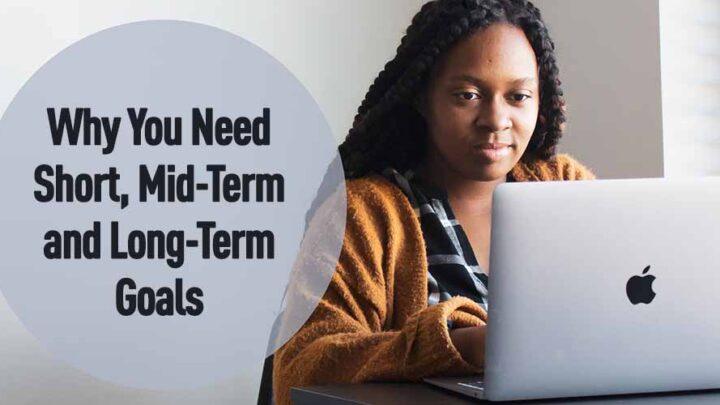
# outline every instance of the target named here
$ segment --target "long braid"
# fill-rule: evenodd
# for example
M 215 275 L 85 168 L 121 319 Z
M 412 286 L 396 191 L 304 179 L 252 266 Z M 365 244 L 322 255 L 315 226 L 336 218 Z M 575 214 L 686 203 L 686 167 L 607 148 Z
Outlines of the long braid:
M 525 156 L 547 159 L 554 155 L 565 122 L 564 103 L 553 44 L 538 9 L 527 0 L 435 0 L 426 3 L 414 17 L 392 60 L 388 62 L 370 87 L 357 112 L 353 126 L 339 149 L 347 178 L 360 177 L 370 172 L 382 170 L 385 166 L 392 166 L 399 170 L 404 170 L 419 164 L 424 155 L 427 133 L 424 120 L 413 105 L 434 66 L 445 51 L 462 38 L 494 23 L 505 22 L 523 29 L 536 54 L 541 82 L 538 123 Z

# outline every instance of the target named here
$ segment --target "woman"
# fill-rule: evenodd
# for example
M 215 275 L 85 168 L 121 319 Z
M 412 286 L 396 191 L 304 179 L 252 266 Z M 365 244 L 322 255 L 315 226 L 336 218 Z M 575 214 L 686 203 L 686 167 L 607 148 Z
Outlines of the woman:
M 326 293 L 306 325 L 275 354 L 275 401 L 288 404 L 290 386 L 361 382 L 371 380 L 416 380 L 433 375 L 455 375 L 481 372 L 483 368 L 492 192 L 502 182 L 592 179 L 592 173 L 567 155 L 554 154 L 565 121 L 564 106 L 553 45 L 538 9 L 526 0 L 439 0 L 428 2 L 414 18 L 394 57 L 378 76 L 360 107 L 353 127 L 340 149 L 347 180 L 348 212 L 345 237 L 337 268 Z

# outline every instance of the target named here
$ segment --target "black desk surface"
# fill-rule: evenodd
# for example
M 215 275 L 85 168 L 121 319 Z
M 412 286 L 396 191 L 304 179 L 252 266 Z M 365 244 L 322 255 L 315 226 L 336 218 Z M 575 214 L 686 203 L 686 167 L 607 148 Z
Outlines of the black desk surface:
M 435 404 L 462 405 L 478 403 L 491 403 L 482 401 L 476 401 L 464 396 L 425 384 L 419 383 L 368 383 L 356 385 L 345 385 L 292 388 L 292 400 L 295 405 L 340 405 L 361 404 L 384 405 L 424 405 Z M 530 404 L 551 404 L 572 403 L 597 405 L 604 404 L 624 404 L 629 403 L 634 405 L 657 404 L 720 404 L 720 389 L 710 391 L 699 391 L 653 394 L 598 397 L 552 400 L 531 401 Z

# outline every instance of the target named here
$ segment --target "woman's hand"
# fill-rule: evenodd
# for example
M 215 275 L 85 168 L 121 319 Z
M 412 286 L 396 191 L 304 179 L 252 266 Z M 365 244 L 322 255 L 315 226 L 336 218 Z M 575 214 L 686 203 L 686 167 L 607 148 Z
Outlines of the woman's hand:
M 484 367 L 485 357 L 485 342 L 486 324 L 479 326 L 454 329 L 450 330 L 450 337 L 453 344 L 465 361 L 477 367 Z

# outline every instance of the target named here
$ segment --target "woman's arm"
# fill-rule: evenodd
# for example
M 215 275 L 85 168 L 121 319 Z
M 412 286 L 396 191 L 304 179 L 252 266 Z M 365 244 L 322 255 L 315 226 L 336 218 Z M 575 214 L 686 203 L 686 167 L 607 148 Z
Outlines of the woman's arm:
M 338 264 L 327 291 L 310 318 L 295 336 L 275 353 L 274 382 L 275 399 L 280 404 L 289 403 L 289 388 L 299 386 L 361 382 L 371 380 L 417 380 L 430 375 L 468 374 L 478 372 L 480 368 L 465 361 L 453 345 L 447 325 L 450 319 L 456 328 L 483 325 L 487 315 L 477 304 L 467 298 L 456 298 L 427 308 L 427 300 L 424 247 L 419 229 L 408 231 L 407 220 L 414 220 L 412 209 L 407 202 L 403 205 L 399 194 L 394 196 L 376 185 L 360 191 L 356 183 L 348 184 L 348 212 L 345 237 Z
M 457 350 L 465 361 L 471 364 L 483 367 L 485 362 L 485 351 L 486 329 L 486 324 L 460 328 L 453 328 L 450 332 L 450 337 L 453 345 Z

